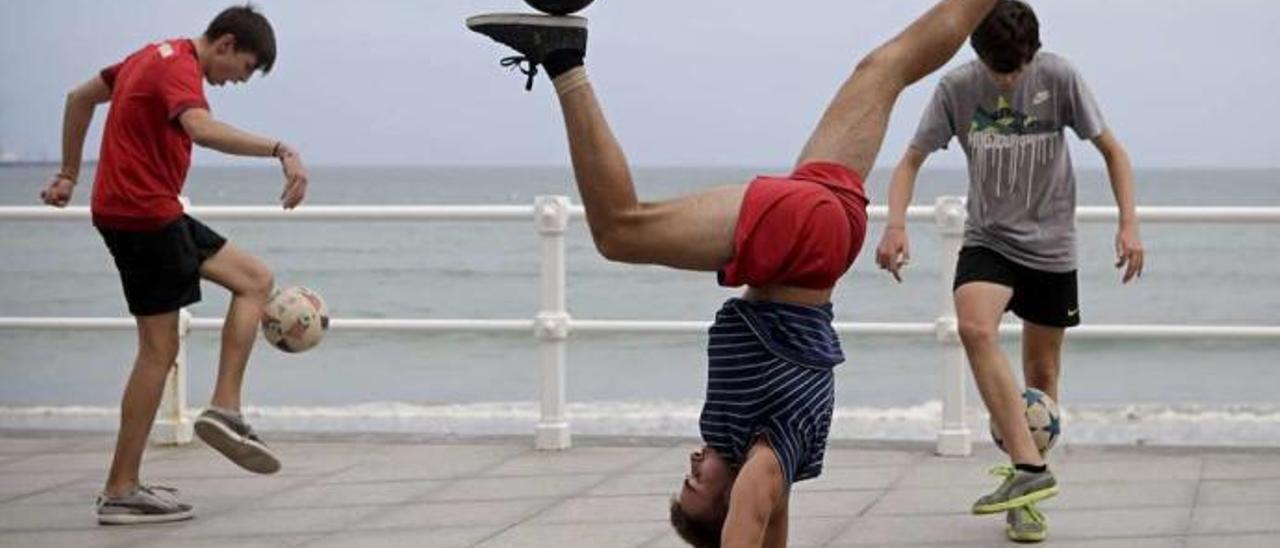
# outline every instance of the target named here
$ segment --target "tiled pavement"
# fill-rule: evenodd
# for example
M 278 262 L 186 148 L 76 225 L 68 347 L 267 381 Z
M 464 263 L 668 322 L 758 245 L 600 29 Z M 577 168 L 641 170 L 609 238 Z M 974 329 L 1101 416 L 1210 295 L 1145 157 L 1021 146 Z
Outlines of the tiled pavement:
M 694 440 L 596 438 L 575 440 L 575 448 L 562 452 L 538 452 L 526 438 L 444 439 L 358 435 L 275 439 L 286 467 L 274 477 L 249 476 L 199 443 L 179 448 L 150 448 L 144 470 L 145 481 L 181 488 L 185 501 L 196 506 L 197 519 L 177 524 L 102 528 L 93 519 L 92 501 L 104 477 L 112 441 L 106 434 L 1 432 L 0 437 L 0 546 L 115 547 L 257 546 L 572 547 L 681 547 L 666 522 L 667 500 L 683 476 Z M 1056 450 L 1052 464 L 1064 488 L 1061 495 L 1042 505 L 1050 520 L 1050 546 L 1135 548 L 1280 547 L 1280 450 L 1067 447 Z M 1002 516 L 973 517 L 966 511 L 972 500 L 996 483 L 984 470 L 999 460 L 993 448 L 981 445 L 972 458 L 936 458 L 925 445 L 833 441 L 822 477 L 798 484 L 792 497 L 791 546 L 1005 546 Z

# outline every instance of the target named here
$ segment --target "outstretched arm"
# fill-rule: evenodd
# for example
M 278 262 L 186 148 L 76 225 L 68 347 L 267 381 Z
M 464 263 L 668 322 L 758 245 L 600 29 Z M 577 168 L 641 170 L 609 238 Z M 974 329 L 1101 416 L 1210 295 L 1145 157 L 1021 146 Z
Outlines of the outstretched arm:
M 729 548 L 761 548 L 767 539 L 771 541 L 770 547 L 780 541 L 785 545 L 785 526 L 777 533 L 773 532 L 773 518 L 775 509 L 783 508 L 786 497 L 785 481 L 775 452 L 765 438 L 758 438 L 748 453 L 747 459 L 735 480 L 730 497 L 728 514 L 722 529 L 722 546 Z M 780 519 L 786 521 L 785 508 Z
M 83 144 L 97 105 L 108 102 L 111 96 L 111 89 L 99 74 L 68 92 L 65 104 L 62 137 L 62 162 L 60 170 L 41 193 L 42 202 L 58 207 L 64 207 L 70 201 L 74 187 L 78 181 L 82 156 Z
M 1127 283 L 1136 277 L 1140 277 L 1144 266 L 1144 253 L 1138 229 L 1139 224 L 1136 214 L 1133 171 L 1129 157 L 1123 146 L 1109 130 L 1105 130 L 1100 134 L 1091 140 L 1105 160 L 1111 185 L 1119 211 L 1119 224 L 1115 244 L 1116 258 L 1116 268 L 1126 268 L 1121 282 Z
M 909 245 L 906 229 L 906 212 L 913 195 L 915 183 L 920 169 L 928 155 L 914 147 L 909 147 L 895 169 L 889 191 L 889 215 L 876 254 L 876 261 L 880 268 L 889 271 L 897 281 L 901 282 L 901 268 L 908 264 L 910 258 Z
M 289 145 L 282 142 L 246 132 L 213 118 L 209 111 L 201 108 L 191 108 L 186 110 L 178 117 L 183 128 L 196 144 L 231 155 L 263 157 L 275 157 L 280 159 L 286 180 L 286 184 L 280 198 L 285 209 L 291 209 L 304 199 L 308 180 L 308 175 L 299 153 Z

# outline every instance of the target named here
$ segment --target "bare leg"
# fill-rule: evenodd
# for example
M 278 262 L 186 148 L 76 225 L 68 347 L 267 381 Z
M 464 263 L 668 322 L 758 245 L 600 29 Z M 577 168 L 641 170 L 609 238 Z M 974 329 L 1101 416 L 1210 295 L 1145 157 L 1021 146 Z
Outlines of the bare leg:
M 135 317 L 138 330 L 138 350 L 133 369 L 122 398 L 120 424 L 114 456 L 105 487 L 107 496 L 122 496 L 139 483 L 141 460 L 170 369 L 174 365 L 178 351 L 178 315 L 176 311 L 157 315 Z
M 589 83 L 558 94 L 564 115 L 575 176 L 597 248 L 607 259 L 626 262 L 653 263 L 691 270 L 716 270 L 732 258 L 734 229 L 746 186 L 723 187 L 666 202 L 642 204 L 637 197 L 625 156 L 612 133 Z M 890 110 L 902 88 L 946 63 L 991 8 L 995 0 L 947 0 L 934 7 L 896 37 L 866 57 L 837 94 L 801 156 L 802 160 L 828 160 L 838 162 L 865 174 L 873 162 L 882 141 Z
M 1006 286 L 985 282 L 972 282 L 961 286 L 954 293 L 959 333 L 970 362 L 976 384 L 983 400 L 1004 438 L 1005 447 L 1014 463 L 1020 464 L 1039 465 L 1044 463 L 1030 434 L 1025 415 L 1025 406 L 1007 358 L 1000 346 L 998 332 L 999 321 L 1012 295 L 1012 290 Z
M 1023 326 L 1023 371 L 1027 386 L 1036 388 L 1044 392 L 1055 402 L 1059 402 L 1059 381 L 1061 365 L 1061 354 L 1065 331 L 1064 328 L 1046 326 L 1024 321 Z
M 228 289 L 232 294 L 222 333 L 218 376 L 211 404 L 217 407 L 239 412 L 244 373 L 255 340 L 262 311 L 274 283 L 272 273 L 256 258 L 228 242 L 213 256 L 203 263 L 200 270 L 202 276 Z
M 635 263 L 655 263 L 682 269 L 716 271 L 732 258 L 734 229 L 745 189 L 744 185 L 719 187 L 670 201 L 654 203 L 641 203 L 637 198 L 625 155 L 613 135 L 600 107 L 592 86 L 587 83 L 560 96 L 575 176 L 595 243 L 602 255 L 611 260 Z
M 841 164 L 864 176 L 872 168 L 883 140 L 892 107 L 903 89 L 946 63 L 969 36 L 995 4 L 995 0 L 944 0 L 920 17 L 894 38 L 882 45 L 862 59 L 851 76 L 838 91 L 800 155 L 799 162 L 828 161 Z

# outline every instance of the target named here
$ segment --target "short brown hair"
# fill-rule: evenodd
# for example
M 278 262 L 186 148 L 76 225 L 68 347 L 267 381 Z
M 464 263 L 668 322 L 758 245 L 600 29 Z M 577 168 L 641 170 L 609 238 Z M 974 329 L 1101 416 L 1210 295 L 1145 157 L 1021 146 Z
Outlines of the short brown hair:
M 235 51 L 253 53 L 257 58 L 257 68 L 265 74 L 269 73 L 273 66 L 276 58 L 276 43 L 273 29 L 268 20 L 249 3 L 242 6 L 233 6 L 224 10 L 215 17 L 204 32 L 205 39 L 212 41 L 229 34 L 235 38 Z
M 708 522 L 696 520 L 681 507 L 678 498 L 672 496 L 670 508 L 670 522 L 677 533 L 684 541 L 697 548 L 719 548 L 721 544 L 721 534 L 726 515 L 721 511 L 717 517 Z

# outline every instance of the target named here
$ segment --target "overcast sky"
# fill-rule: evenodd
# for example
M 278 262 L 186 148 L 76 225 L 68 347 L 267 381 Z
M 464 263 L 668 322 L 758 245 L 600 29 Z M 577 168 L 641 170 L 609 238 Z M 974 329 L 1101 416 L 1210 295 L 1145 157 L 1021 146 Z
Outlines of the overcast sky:
M 262 0 L 257 3 L 275 26 L 280 53 L 273 73 L 242 86 L 207 90 L 215 116 L 241 127 L 297 143 L 312 164 L 562 165 L 568 156 L 550 84 L 541 76 L 532 94 L 522 91 L 523 79 L 497 66 L 507 50 L 465 29 L 462 19 L 474 13 L 529 10 L 520 0 Z M 922 0 L 599 0 L 582 13 L 592 21 L 588 67 L 609 116 L 634 165 L 788 166 L 828 100 L 860 56 L 933 3 Z M 1280 0 L 1046 0 L 1032 3 L 1040 16 L 1044 49 L 1064 55 L 1077 66 L 1098 97 L 1109 125 L 1127 146 L 1138 167 L 1280 167 Z M 228 0 L 4 0 L 0 2 L 0 151 L 57 159 L 64 92 L 152 39 L 197 35 Z M 879 164 L 896 162 L 938 77 L 937 73 L 903 94 L 894 115 Z M 104 110 L 100 108 L 85 155 L 96 158 Z M 931 166 L 963 165 L 962 154 L 949 151 L 930 161 Z M 1077 164 L 1100 165 L 1098 155 L 1077 146 Z M 198 164 L 244 162 L 201 151 Z M 967 45 L 950 66 L 974 58 Z

